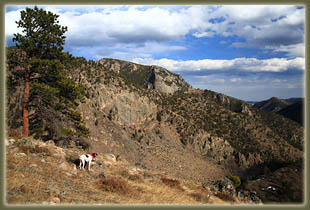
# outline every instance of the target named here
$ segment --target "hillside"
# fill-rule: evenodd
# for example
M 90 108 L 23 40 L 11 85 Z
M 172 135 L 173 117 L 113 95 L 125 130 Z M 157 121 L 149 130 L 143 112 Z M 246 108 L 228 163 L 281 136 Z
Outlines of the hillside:
M 286 101 L 290 103 L 294 103 L 298 102 L 303 101 L 303 98 L 286 98 L 288 99 L 283 99 Z
M 277 111 L 277 114 L 279 114 L 296 122 L 300 124 L 300 125 L 304 125 L 304 113 L 303 108 L 304 110 L 304 104 L 303 100 L 299 101 L 298 101 L 281 109 L 282 110 Z
M 52 140 L 59 147 L 63 148 L 67 156 L 72 151 L 76 151 L 75 156 L 83 151 L 95 152 L 100 155 L 112 153 L 121 157 L 130 166 L 138 166 L 142 169 L 159 172 L 175 179 L 194 182 L 204 186 L 209 186 L 214 181 L 222 179 L 230 174 L 241 177 L 245 189 L 247 180 L 255 180 L 262 171 L 260 167 L 269 169 L 271 174 L 281 168 L 269 166 L 273 162 L 277 162 L 279 166 L 297 168 L 301 177 L 303 173 L 302 164 L 304 139 L 302 126 L 279 115 L 263 111 L 249 105 L 242 101 L 208 90 L 196 90 L 186 83 L 182 77 L 158 66 L 145 66 L 129 62 L 111 59 L 103 59 L 97 62 L 70 56 L 65 62 L 65 67 L 70 76 L 79 86 L 83 87 L 84 99 L 77 103 L 77 111 L 68 112 L 65 106 L 59 102 L 54 106 L 50 106 L 46 113 L 55 113 L 47 115 L 40 115 L 42 123 L 31 127 L 31 133 L 34 137 L 45 141 Z M 8 136 L 20 139 L 22 117 L 21 113 L 22 107 L 21 81 L 17 81 L 12 89 L 12 84 L 8 84 L 7 116 Z M 285 201 L 298 202 L 303 199 L 299 197 L 287 196 Z M 10 66 L 7 71 L 10 78 L 10 72 L 19 68 Z M 37 115 L 32 115 L 31 121 L 36 123 Z M 284 201 L 280 194 L 278 199 L 269 201 Z M 280 185 L 282 180 L 272 180 Z M 120 200 L 121 203 L 131 202 L 128 200 Z M 53 123 L 49 123 L 52 116 L 58 116 L 53 118 Z M 34 103 L 32 113 L 36 113 Z M 298 195 L 303 195 L 301 187 Z M 66 119 L 74 120 L 70 124 Z M 8 61 L 14 58 L 9 56 Z M 55 129 L 50 128 L 55 125 Z
M 83 151 L 79 149 L 68 149 L 55 146 L 52 141 L 44 142 L 28 138 L 19 139 L 15 140 L 10 138 L 6 143 L 6 156 L 11 158 L 7 158 L 7 181 L 6 186 L 7 192 L 6 197 L 8 204 L 64 205 L 81 204 L 106 204 L 110 205 L 117 204 L 184 204 L 196 205 L 215 204 L 225 205 L 230 204 L 254 204 L 259 202 L 258 198 L 248 192 L 249 195 L 241 194 L 237 195 L 232 181 L 228 179 L 219 180 L 219 183 L 225 183 L 232 191 L 233 195 L 224 190 L 219 191 L 216 184 L 211 185 L 212 190 L 198 182 L 171 177 L 162 171 L 146 169 L 140 166 L 130 165 L 124 158 L 116 158 L 114 154 L 108 153 L 97 156 L 91 171 L 78 169 L 76 164 L 79 156 Z
M 279 98 L 273 97 L 269 99 L 264 101 L 254 103 L 254 105 L 253 105 L 255 108 L 267 111 L 276 113 L 294 121 L 300 124 L 301 125 L 303 125 L 303 115 L 304 117 L 303 108 L 303 99 L 301 98 L 277 99 Z
M 256 102 L 253 106 L 258 109 L 263 109 L 261 110 L 276 112 L 291 104 L 291 103 L 292 102 L 288 101 L 274 97 L 273 97 L 269 99 L 264 101 Z

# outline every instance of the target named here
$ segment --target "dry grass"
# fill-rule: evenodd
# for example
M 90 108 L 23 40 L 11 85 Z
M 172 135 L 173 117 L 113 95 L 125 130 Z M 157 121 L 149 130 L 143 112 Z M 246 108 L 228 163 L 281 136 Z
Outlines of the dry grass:
M 155 171 L 146 172 L 159 174 L 150 179 L 145 179 L 140 173 L 134 174 L 128 173 L 128 164 L 122 164 L 118 163 L 113 165 L 100 167 L 93 167 L 93 171 L 73 170 L 74 162 L 74 158 L 80 151 L 75 151 L 63 149 L 66 155 L 64 157 L 58 154 L 47 156 L 40 154 L 49 152 L 53 153 L 62 152 L 50 145 L 38 144 L 24 140 L 8 146 L 7 157 L 6 186 L 7 195 L 6 200 L 8 204 L 42 204 L 42 202 L 50 202 L 58 199 L 61 204 L 147 204 L 203 204 L 208 203 L 207 197 L 208 192 L 199 185 L 193 182 L 189 183 L 175 179 L 166 177 Z M 58 166 L 64 162 L 70 166 L 66 171 Z M 16 156 L 16 151 L 21 149 L 25 152 L 25 156 Z M 99 175 L 104 172 L 107 178 L 99 178 Z M 99 156 L 98 161 L 102 161 Z
M 139 191 L 139 195 L 137 196 L 131 196 L 131 197 L 128 201 L 128 203 L 133 204 L 133 203 L 140 204 L 199 204 L 199 202 L 198 202 L 186 193 L 182 192 L 176 188 L 172 188 L 164 184 L 160 181 L 161 182 L 154 182 L 144 181 L 146 182 L 142 184 L 140 183 L 136 183 L 134 187 L 138 187 Z
M 43 153 L 48 156 L 53 154 L 53 152 L 47 147 L 41 146 L 35 143 L 34 142 L 32 139 L 28 138 L 21 138 L 23 139 L 19 139 L 16 144 L 18 149 L 22 152 L 26 154 L 33 153 Z
M 7 131 L 7 135 L 9 138 L 18 139 L 22 138 L 22 132 L 21 128 L 16 128 L 18 129 L 8 129 Z
M 7 171 L 7 177 L 8 177 L 6 185 L 7 191 L 7 197 L 8 195 L 7 202 L 10 203 L 34 203 L 48 200 L 50 197 L 50 195 L 42 192 L 46 189 L 48 184 L 46 179 L 48 174 L 48 168 L 43 167 L 41 168 L 35 167 L 31 167 L 28 165 L 35 164 L 39 165 L 39 163 L 30 161 L 28 156 L 22 160 L 12 155 L 7 162 L 7 167 L 12 169 Z M 25 164 L 25 160 L 30 163 L 32 164 Z
M 227 193 L 223 192 L 218 192 L 216 195 L 216 196 L 225 201 L 234 202 L 235 200 L 235 198 L 231 195 Z
M 161 177 L 161 181 L 166 185 L 170 187 L 182 190 L 182 188 L 180 184 L 180 181 L 176 179 L 173 179 L 165 177 Z
M 143 179 L 141 175 L 137 174 L 129 174 L 128 177 L 129 180 L 137 182 L 143 182 Z
M 133 192 L 132 188 L 128 185 L 127 181 L 121 178 L 117 177 L 109 177 L 111 178 L 104 179 L 102 182 L 102 183 L 101 187 L 103 191 L 118 193 L 125 194 L 129 194 Z
M 202 193 L 197 192 L 193 193 L 188 194 L 196 200 L 200 202 L 207 202 L 208 201 L 207 196 L 204 192 L 204 194 Z
M 201 201 L 203 197 L 202 193 L 190 193 L 189 195 L 196 199 L 197 201 Z
M 127 171 L 129 170 L 121 170 L 119 173 L 121 176 L 131 181 L 139 182 L 143 182 L 143 177 L 139 174 L 132 174 Z

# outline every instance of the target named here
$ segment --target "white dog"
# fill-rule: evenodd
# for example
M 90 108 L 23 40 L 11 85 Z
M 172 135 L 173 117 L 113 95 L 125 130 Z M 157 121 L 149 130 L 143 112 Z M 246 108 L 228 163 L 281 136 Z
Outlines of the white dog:
M 90 170 L 90 166 L 92 161 L 95 161 L 95 157 L 98 155 L 95 153 L 91 153 L 89 154 L 85 154 L 81 155 L 79 159 L 80 159 L 80 163 L 79 167 L 81 170 L 81 167 L 83 167 L 83 171 L 84 169 L 85 163 L 88 164 L 88 170 Z

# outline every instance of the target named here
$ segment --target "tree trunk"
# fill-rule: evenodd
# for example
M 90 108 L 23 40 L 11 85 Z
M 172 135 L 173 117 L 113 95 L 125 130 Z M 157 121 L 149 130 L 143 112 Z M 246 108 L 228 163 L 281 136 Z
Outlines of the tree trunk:
M 28 137 L 29 135 L 29 118 L 28 116 L 29 112 L 28 108 L 29 96 L 29 91 L 30 73 L 30 65 L 28 65 L 26 70 L 25 79 L 24 97 L 23 114 L 23 137 Z

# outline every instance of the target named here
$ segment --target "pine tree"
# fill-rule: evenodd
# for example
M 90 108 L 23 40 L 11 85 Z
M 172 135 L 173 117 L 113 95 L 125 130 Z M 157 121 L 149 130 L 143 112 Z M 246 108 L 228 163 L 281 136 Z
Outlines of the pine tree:
M 68 52 L 62 52 L 65 41 L 65 36 L 63 35 L 68 29 L 59 25 L 58 15 L 34 7 L 34 9 L 26 8 L 26 10 L 21 12 L 21 20 L 16 22 L 18 26 L 23 28 L 23 34 L 14 34 L 13 41 L 17 42 L 16 46 L 7 49 L 8 83 L 8 93 L 14 94 L 14 90 L 15 86 L 19 88 L 23 87 L 23 104 L 19 106 L 23 109 L 22 125 L 23 123 L 23 136 L 27 136 L 32 135 L 43 140 L 53 139 L 55 141 L 60 141 L 63 146 L 68 145 L 68 143 L 77 139 L 86 138 L 89 134 L 89 130 L 85 126 L 80 113 L 77 110 L 79 103 L 84 101 L 85 92 L 83 86 L 73 81 L 69 75 L 71 63 L 74 59 Z M 14 121 L 8 123 L 14 127 L 17 127 L 20 121 L 14 119 Z M 15 106 L 14 110 L 18 111 L 9 114 L 18 115 L 20 109 Z M 22 97 L 15 94 L 15 97 Z
M 24 90 L 23 113 L 23 136 L 27 137 L 29 134 L 29 105 L 30 87 L 30 83 L 32 79 L 34 74 L 36 73 L 35 68 L 32 68 L 32 63 L 38 61 L 38 59 L 59 59 L 62 55 L 63 46 L 65 42 L 65 38 L 64 33 L 67 31 L 67 27 L 60 26 L 58 20 L 57 20 L 59 16 L 50 12 L 48 12 L 35 6 L 34 9 L 28 8 L 27 7 L 25 11 L 21 11 L 21 19 L 16 22 L 19 28 L 23 28 L 23 34 L 14 34 L 13 40 L 16 44 L 17 48 L 21 49 L 25 54 L 26 59 L 22 62 L 24 82 Z

